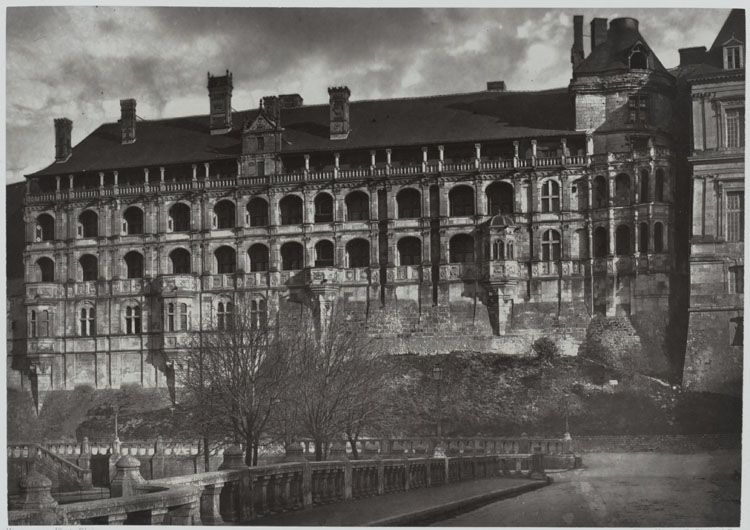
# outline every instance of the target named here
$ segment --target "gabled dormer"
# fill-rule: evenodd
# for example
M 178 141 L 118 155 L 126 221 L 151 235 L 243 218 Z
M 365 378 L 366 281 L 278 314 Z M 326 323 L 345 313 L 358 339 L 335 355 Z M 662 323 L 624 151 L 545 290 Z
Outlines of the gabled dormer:
M 723 56 L 723 68 L 726 70 L 735 70 L 744 68 L 744 43 L 732 34 L 732 37 L 722 44 Z
M 645 70 L 654 68 L 653 61 L 653 55 L 647 45 L 643 41 L 639 40 L 630 47 L 627 53 L 627 58 L 629 67 L 631 70 L 638 69 Z
M 280 161 L 278 154 L 281 149 L 282 128 L 280 122 L 280 110 L 277 104 L 279 99 L 275 97 L 263 98 L 258 112 L 254 119 L 246 120 L 242 128 L 242 143 L 241 176 L 246 177 L 264 176 L 277 173 L 280 169 Z

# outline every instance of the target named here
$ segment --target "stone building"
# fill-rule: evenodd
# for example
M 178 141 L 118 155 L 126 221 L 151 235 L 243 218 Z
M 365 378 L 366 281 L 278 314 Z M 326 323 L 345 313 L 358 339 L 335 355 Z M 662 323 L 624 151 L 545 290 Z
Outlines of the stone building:
M 351 314 L 391 352 L 436 353 L 459 349 L 526 354 L 534 337 L 551 335 L 566 353 L 576 353 L 583 342 L 606 332 L 599 344 L 635 358 L 645 372 L 667 373 L 675 264 L 675 196 L 690 185 L 676 173 L 672 115 L 677 83 L 651 50 L 633 18 L 591 21 L 591 54 L 584 56 L 582 17 L 575 17 L 570 86 L 535 92 L 508 92 L 503 82 L 490 82 L 482 92 L 413 98 L 357 101 L 348 87 L 329 87 L 329 105 L 305 105 L 298 94 L 265 97 L 258 109 L 232 112 L 233 75 L 208 76 L 209 115 L 138 121 L 134 99 L 121 100 L 121 121 L 102 125 L 73 148 L 70 119 L 55 119 L 56 155 L 52 165 L 26 177 L 24 266 L 27 349 L 23 379 L 39 391 L 85 384 L 102 388 L 129 383 L 168 386 L 190 333 L 208 326 L 222 327 L 240 299 L 258 316 L 310 304 L 319 310 L 334 299 L 346 300 Z
M 690 311 L 684 377 L 686 389 L 741 394 L 742 369 L 744 272 L 745 84 L 745 10 L 733 10 L 709 50 L 704 47 L 681 50 L 681 75 L 687 82 L 692 108 L 692 129 L 691 148 L 688 159 L 692 184 L 692 229 L 690 241 Z

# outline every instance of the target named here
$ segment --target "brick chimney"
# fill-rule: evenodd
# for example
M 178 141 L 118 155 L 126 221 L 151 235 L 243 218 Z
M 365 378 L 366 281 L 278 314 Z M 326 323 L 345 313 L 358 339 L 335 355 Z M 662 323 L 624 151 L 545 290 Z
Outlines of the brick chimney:
M 213 76 L 208 72 L 208 87 L 210 103 L 210 131 L 211 135 L 228 133 L 232 128 L 232 120 L 231 99 L 233 86 L 232 81 L 232 74 L 227 70 L 225 76 Z
M 136 139 L 136 99 L 126 99 L 124 100 L 120 100 L 121 112 L 121 118 L 120 122 L 121 126 L 121 136 L 123 145 L 135 143 Z
M 692 64 L 701 64 L 706 61 L 706 54 L 707 50 L 705 46 L 698 47 L 684 48 L 679 49 L 680 61 L 679 65 L 684 66 Z
M 583 41 L 583 16 L 579 15 L 574 15 L 574 41 L 571 50 L 571 62 L 574 69 L 584 60 L 585 56 Z
M 349 106 L 350 90 L 345 86 L 340 87 L 329 87 L 328 91 L 329 95 L 330 135 L 330 140 L 335 140 L 346 139 L 350 131 L 349 110 Z
M 265 110 L 266 115 L 272 119 L 277 126 L 280 126 L 280 122 L 281 102 L 280 98 L 276 96 L 267 96 L 262 98 L 262 103 Z
M 500 80 L 498 81 L 488 81 L 487 84 L 487 91 L 497 91 L 502 92 L 506 91 L 506 85 L 504 81 Z
M 72 153 L 71 137 L 72 131 L 72 121 L 66 118 L 61 118 L 57 119 L 54 119 L 55 133 L 55 161 L 59 163 L 65 162 L 71 157 Z
M 594 18 L 591 22 L 590 26 L 591 28 L 591 51 L 592 51 L 606 40 L 607 32 L 607 18 Z

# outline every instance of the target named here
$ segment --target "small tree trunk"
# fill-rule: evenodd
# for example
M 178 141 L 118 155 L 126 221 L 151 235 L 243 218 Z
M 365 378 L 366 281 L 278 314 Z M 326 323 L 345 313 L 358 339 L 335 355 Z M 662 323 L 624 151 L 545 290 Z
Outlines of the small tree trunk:
M 323 461 L 324 452 L 323 449 L 323 441 L 316 438 L 314 439 L 315 447 L 315 460 L 318 461 Z
M 253 453 L 253 466 L 257 466 L 258 464 L 259 440 L 258 442 L 257 438 L 253 443 L 253 449 L 252 447 Z
M 204 460 L 204 468 L 205 472 L 210 472 L 210 459 L 209 440 L 207 436 L 204 436 L 203 440 Z
M 253 467 L 253 448 L 254 440 L 252 435 L 247 435 L 246 439 L 245 448 L 246 448 L 245 453 L 245 464 L 249 467 Z
M 355 436 L 347 435 L 352 451 L 352 458 L 353 460 L 357 460 L 359 459 L 358 455 L 357 442 L 358 437 L 356 434 Z

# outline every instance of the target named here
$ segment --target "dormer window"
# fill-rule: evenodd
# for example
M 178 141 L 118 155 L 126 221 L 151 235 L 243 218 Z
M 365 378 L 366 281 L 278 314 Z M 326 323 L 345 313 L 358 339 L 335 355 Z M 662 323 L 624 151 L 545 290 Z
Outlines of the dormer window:
M 728 70 L 740 69 L 744 68 L 744 51 L 742 45 L 736 44 L 737 45 L 725 46 L 724 49 L 724 68 Z
M 646 124 L 648 120 L 648 98 L 644 95 L 636 95 L 628 97 L 629 117 L 629 123 L 634 124 Z
M 645 48 L 642 44 L 638 43 L 632 48 L 631 53 L 629 59 L 629 65 L 631 69 L 648 69 L 648 60 L 647 53 Z

